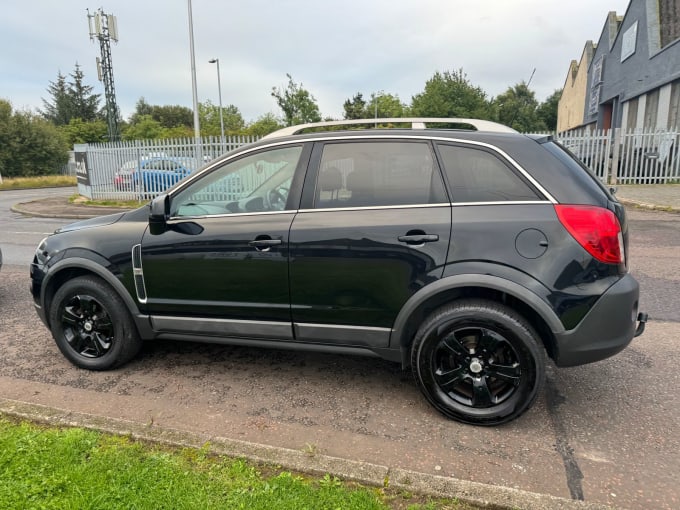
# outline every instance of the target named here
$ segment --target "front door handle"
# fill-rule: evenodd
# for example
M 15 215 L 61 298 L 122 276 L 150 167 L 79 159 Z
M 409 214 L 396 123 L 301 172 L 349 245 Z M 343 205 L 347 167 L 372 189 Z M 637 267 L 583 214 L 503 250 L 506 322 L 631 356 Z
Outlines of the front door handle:
M 401 242 L 411 245 L 416 245 L 423 244 L 429 242 L 435 242 L 439 240 L 439 236 L 435 234 L 414 234 L 412 235 L 407 235 L 399 236 L 398 239 Z
M 249 242 L 248 244 L 253 247 L 260 251 L 268 251 L 273 246 L 279 245 L 283 244 L 281 239 L 262 238 L 262 239 L 258 238 Z

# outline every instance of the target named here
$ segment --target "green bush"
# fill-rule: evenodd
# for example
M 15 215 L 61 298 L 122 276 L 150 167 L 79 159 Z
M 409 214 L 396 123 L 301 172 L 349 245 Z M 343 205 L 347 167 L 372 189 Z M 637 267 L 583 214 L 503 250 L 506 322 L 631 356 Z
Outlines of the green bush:
M 0 99 L 0 177 L 25 177 L 56 174 L 68 160 L 68 145 L 62 133 L 52 124 L 32 113 L 23 111 L 12 111 L 12 106 L 8 101 Z

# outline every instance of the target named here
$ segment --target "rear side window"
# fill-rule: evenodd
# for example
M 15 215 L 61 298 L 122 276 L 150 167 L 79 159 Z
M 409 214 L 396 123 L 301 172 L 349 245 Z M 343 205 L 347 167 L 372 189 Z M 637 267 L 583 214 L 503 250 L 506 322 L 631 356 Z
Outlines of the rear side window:
M 352 142 L 328 143 L 324 144 L 316 189 L 315 208 L 330 208 L 386 206 L 427 204 L 448 202 L 441 176 L 435 164 L 430 145 L 426 142 L 412 142 L 382 141 L 380 142 Z
M 497 156 L 487 150 L 443 144 L 438 146 L 447 178 L 449 182 L 453 202 L 481 202 L 530 201 L 543 200 L 533 189 L 529 184 L 520 177 L 504 162 Z

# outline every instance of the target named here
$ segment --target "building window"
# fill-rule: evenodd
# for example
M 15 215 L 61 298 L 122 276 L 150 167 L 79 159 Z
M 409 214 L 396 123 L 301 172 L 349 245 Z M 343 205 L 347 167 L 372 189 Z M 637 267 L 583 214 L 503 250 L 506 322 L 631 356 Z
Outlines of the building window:
M 643 126 L 645 129 L 649 129 L 653 130 L 657 128 L 657 123 L 659 100 L 659 89 L 654 90 L 654 91 L 647 94 Z
M 680 3 L 676 0 L 659 0 L 660 39 L 662 48 L 670 44 L 679 38 L 680 38 Z
M 680 80 L 677 80 L 672 83 L 671 94 L 669 109 L 669 115 L 667 127 L 670 129 L 680 129 Z
M 626 127 L 629 131 L 635 129 L 637 125 L 637 119 L 639 99 L 637 98 L 628 101 L 628 111 L 626 123 Z
M 621 56 L 620 61 L 623 62 L 624 61 L 635 53 L 636 48 L 638 21 L 634 21 L 636 22 L 632 25 L 623 33 L 621 51 Z

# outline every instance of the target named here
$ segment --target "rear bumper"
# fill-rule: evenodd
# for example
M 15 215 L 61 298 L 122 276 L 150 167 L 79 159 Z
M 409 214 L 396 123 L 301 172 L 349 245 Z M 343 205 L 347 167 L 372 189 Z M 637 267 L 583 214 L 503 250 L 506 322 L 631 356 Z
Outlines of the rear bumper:
M 636 336 L 642 332 L 646 318 L 646 314 L 639 314 L 638 308 L 639 290 L 638 282 L 628 273 L 620 280 L 609 288 L 605 294 L 601 297 L 576 328 L 556 335 L 556 348 L 555 363 L 559 366 L 572 366 L 585 364 L 601 360 L 614 355 L 624 349 L 632 340 Z M 642 323 L 639 327 L 638 320 Z

